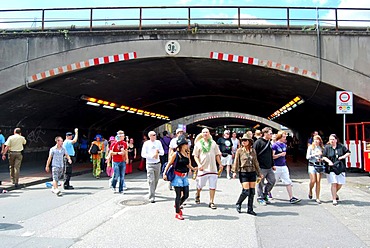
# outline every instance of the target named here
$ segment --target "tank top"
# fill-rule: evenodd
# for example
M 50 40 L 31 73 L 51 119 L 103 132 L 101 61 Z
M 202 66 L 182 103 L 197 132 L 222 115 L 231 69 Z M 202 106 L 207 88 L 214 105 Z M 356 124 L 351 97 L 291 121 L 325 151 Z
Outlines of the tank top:
M 182 173 L 187 173 L 189 169 L 188 169 L 187 165 L 189 164 L 189 158 L 185 157 L 184 157 L 178 152 L 177 151 L 178 156 L 177 154 L 178 157 L 175 168 L 175 171 Z

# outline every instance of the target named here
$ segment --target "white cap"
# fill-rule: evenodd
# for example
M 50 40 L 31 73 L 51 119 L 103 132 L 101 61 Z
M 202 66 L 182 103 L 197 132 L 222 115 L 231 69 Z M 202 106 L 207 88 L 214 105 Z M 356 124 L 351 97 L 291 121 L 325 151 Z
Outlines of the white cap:
M 177 129 L 176 130 L 176 134 L 180 132 L 184 132 L 183 129 L 179 128 Z
M 225 130 L 224 133 L 225 134 L 230 134 L 230 131 L 229 130 Z

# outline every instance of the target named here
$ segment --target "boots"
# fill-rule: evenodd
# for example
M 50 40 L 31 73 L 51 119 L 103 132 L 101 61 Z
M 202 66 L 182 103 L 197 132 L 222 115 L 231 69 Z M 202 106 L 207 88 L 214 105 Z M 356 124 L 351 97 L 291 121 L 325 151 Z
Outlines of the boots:
M 238 200 L 236 204 L 236 209 L 238 213 L 241 213 L 241 206 L 244 200 L 248 197 L 249 191 L 248 189 L 243 189 L 241 194 L 240 195 Z
M 249 191 L 248 204 L 248 208 L 247 213 L 255 216 L 257 215 L 253 210 L 253 202 L 255 193 L 255 189 L 254 188 L 250 188 Z

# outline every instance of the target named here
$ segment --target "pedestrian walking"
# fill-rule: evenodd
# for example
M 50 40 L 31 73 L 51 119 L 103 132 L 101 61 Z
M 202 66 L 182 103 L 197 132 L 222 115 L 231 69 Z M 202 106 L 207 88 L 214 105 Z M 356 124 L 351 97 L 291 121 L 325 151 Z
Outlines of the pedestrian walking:
M 261 132 L 263 136 L 258 139 L 254 142 L 253 147 L 256 151 L 259 164 L 264 179 L 259 183 L 257 189 L 258 198 L 257 199 L 258 203 L 262 205 L 266 205 L 266 203 L 270 203 L 268 198 L 268 194 L 272 189 L 276 181 L 274 172 L 275 168 L 273 160 L 270 140 L 272 135 L 272 127 L 264 127 Z M 266 179 L 267 183 L 265 185 L 265 181 Z
M 104 144 L 102 141 L 102 136 L 98 134 L 97 134 L 94 139 L 94 140 L 91 145 L 88 152 L 91 156 L 93 165 L 93 176 L 97 178 L 98 179 L 100 178 L 101 170 L 101 160 L 102 152 L 104 148 Z
M 134 139 L 132 138 L 130 138 L 127 146 L 128 158 L 128 162 L 126 166 L 126 174 L 131 174 L 133 172 L 133 168 L 132 166 L 134 159 L 136 159 L 137 154 L 137 150 L 134 143 Z
M 2 153 L 4 150 L 5 138 L 3 134 L 2 135 L 2 131 L 0 128 L 0 150 L 1 148 L 0 152 Z
M 329 174 L 327 174 L 327 179 L 329 184 L 331 184 L 331 191 L 333 203 L 336 206 L 338 203 L 339 197 L 337 193 L 342 187 L 345 183 L 345 171 L 343 171 L 338 174 L 335 173 L 333 168 L 334 164 L 340 161 L 345 164 L 345 159 L 349 157 L 351 152 L 342 144 L 340 143 L 338 137 L 334 134 L 329 135 L 329 144 L 325 145 L 323 155 L 323 160 L 328 163 L 329 167 Z
M 168 155 L 170 158 L 175 151 L 176 153 L 177 145 L 177 141 L 179 136 L 183 135 L 184 132 L 183 129 L 179 128 L 175 131 L 176 136 L 175 137 L 171 139 L 169 146 L 169 150 Z M 170 182 L 169 181 L 168 187 L 170 190 L 174 190 L 173 189 Z
M 316 202 L 320 204 L 321 203 L 320 196 L 321 182 L 322 174 L 325 170 L 325 166 L 322 163 L 322 156 L 324 148 L 322 138 L 318 135 L 313 136 L 313 140 L 312 144 L 308 147 L 306 155 L 306 159 L 308 160 L 308 172 L 310 179 L 309 187 L 308 198 L 311 199 L 313 198 L 313 194 L 312 192 L 315 185 L 316 185 L 315 191 L 316 195 Z
M 128 162 L 127 149 L 127 144 L 125 141 L 125 136 L 124 132 L 121 130 L 117 132 L 117 136 L 119 137 L 119 141 L 113 141 L 110 148 L 110 155 L 112 156 L 113 166 L 113 170 L 114 170 L 111 188 L 115 193 L 117 192 L 116 187 L 119 178 L 119 184 L 118 193 L 119 193 L 123 194 L 125 189 L 127 189 L 124 178 L 126 169 L 126 163 Z
M 63 177 L 64 173 L 64 155 L 67 159 L 68 164 L 72 164 L 72 161 L 67 151 L 63 146 L 63 140 L 61 136 L 57 136 L 55 139 L 56 145 L 49 149 L 49 155 L 46 163 L 45 170 L 46 172 L 50 172 L 50 166 L 51 164 L 51 169 L 53 182 L 52 187 L 52 193 L 54 193 L 58 196 L 61 196 L 62 194 L 58 187 L 59 180 Z
M 232 150 L 233 144 L 230 138 L 230 131 L 225 129 L 223 137 L 220 137 L 217 141 L 217 143 L 221 152 L 221 163 L 223 167 L 226 167 L 226 175 L 227 179 L 231 179 L 230 175 L 230 171 L 232 163 Z M 222 170 L 219 170 L 221 171 L 220 176 L 222 172 Z
M 174 188 L 176 193 L 175 204 L 175 212 L 176 210 L 175 218 L 180 220 L 184 220 L 183 213 L 181 207 L 182 205 L 189 196 L 189 188 L 188 173 L 189 169 L 196 170 L 196 168 L 192 167 L 190 157 L 188 153 L 188 142 L 183 134 L 177 140 L 177 151 L 172 154 L 165 169 L 164 168 L 163 179 L 167 180 L 166 174 L 168 169 L 170 165 L 174 165 L 175 177 L 171 182 L 171 184 Z
M 255 216 L 257 215 L 253 210 L 253 201 L 254 199 L 257 176 L 262 180 L 263 176 L 260 170 L 255 149 L 253 147 L 253 139 L 246 134 L 244 134 L 242 138 L 242 147 L 236 151 L 234 163 L 232 169 L 233 174 L 233 178 L 236 178 L 236 173 L 239 172 L 239 180 L 242 186 L 242 191 L 236 204 L 236 208 L 237 212 L 241 213 L 241 207 L 244 200 L 248 197 L 247 213 Z
M 160 157 L 162 165 L 166 162 L 168 162 L 170 146 L 171 139 L 167 131 L 163 131 L 163 137 L 161 137 L 160 141 L 161 141 L 163 149 L 164 149 L 164 155 Z
M 14 131 L 13 135 L 9 136 L 5 143 L 4 144 L 4 148 L 2 152 L 2 160 L 5 160 L 7 152 L 9 151 L 8 159 L 9 159 L 10 178 L 15 187 L 16 188 L 20 188 L 19 181 L 19 177 L 21 165 L 23 157 L 22 153 L 24 149 L 24 145 L 26 144 L 26 140 L 21 134 L 21 129 L 19 128 L 15 128 Z
M 292 184 L 293 184 L 290 178 L 289 170 L 287 166 L 286 159 L 286 154 L 287 148 L 286 141 L 287 133 L 283 131 L 279 131 L 276 136 L 277 141 L 272 146 L 273 156 L 275 169 L 274 174 L 275 172 L 275 181 L 277 182 L 281 179 L 283 183 L 286 187 L 289 197 L 290 204 L 294 204 L 299 202 L 302 200 L 293 196 Z
M 240 144 L 240 142 L 238 138 L 237 139 L 237 135 L 236 132 L 232 132 L 232 138 L 231 136 L 232 146 L 232 164 L 234 163 L 235 155 L 238 148 L 239 150 Z
M 163 155 L 164 151 L 162 145 L 160 141 L 156 139 L 156 133 L 153 131 L 148 132 L 149 140 L 145 141 L 142 148 L 141 156 L 146 159 L 147 180 L 149 185 L 149 194 L 148 198 L 151 203 L 155 203 L 155 192 L 159 181 L 161 165 L 159 156 Z
M 67 163 L 66 158 L 65 156 L 65 162 L 64 189 L 67 190 L 71 190 L 75 188 L 71 185 L 70 186 L 70 181 L 72 174 L 72 167 L 75 162 L 76 164 L 76 156 L 74 146 L 78 139 L 78 128 L 75 128 L 74 132 L 75 132 L 74 138 L 72 133 L 71 132 L 67 132 L 65 141 L 63 142 L 63 146 L 64 148 L 67 152 L 72 161 L 72 163 Z
M 194 159 L 198 166 L 198 171 L 196 180 L 197 184 L 197 190 L 195 198 L 195 202 L 200 205 L 200 194 L 203 188 L 208 181 L 209 184 L 209 191 L 210 193 L 209 208 L 214 209 L 218 209 L 214 203 L 215 193 L 217 187 L 218 173 L 216 161 L 219 165 L 221 171 L 223 168 L 220 157 L 221 153 L 217 144 L 212 138 L 208 129 L 204 128 L 201 134 L 198 135 L 195 141 L 195 144 L 193 152 Z

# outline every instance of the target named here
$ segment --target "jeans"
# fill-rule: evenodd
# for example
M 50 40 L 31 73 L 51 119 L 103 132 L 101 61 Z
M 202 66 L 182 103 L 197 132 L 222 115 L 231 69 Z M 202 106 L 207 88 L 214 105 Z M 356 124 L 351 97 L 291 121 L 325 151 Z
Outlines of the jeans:
M 113 162 L 114 176 L 112 182 L 112 187 L 115 188 L 118 180 L 118 176 L 120 178 L 119 183 L 119 192 L 122 192 L 123 190 L 126 186 L 124 179 L 126 167 L 126 162 Z
M 261 167 L 261 172 L 263 175 L 264 179 L 262 179 L 257 188 L 258 192 L 258 197 L 260 198 L 264 198 L 272 189 L 275 184 L 276 181 L 274 172 L 271 167 L 271 169 L 262 169 Z M 264 181 L 265 179 L 267 180 L 267 184 L 265 185 Z

